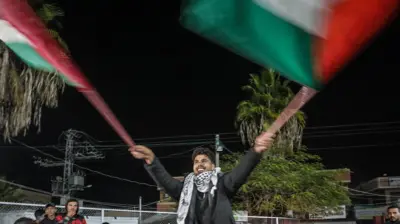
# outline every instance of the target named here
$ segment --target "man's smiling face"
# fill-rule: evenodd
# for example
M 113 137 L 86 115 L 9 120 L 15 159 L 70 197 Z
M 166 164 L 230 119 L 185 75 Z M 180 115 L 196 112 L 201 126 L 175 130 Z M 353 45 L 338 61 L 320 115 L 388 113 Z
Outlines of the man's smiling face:
M 195 175 L 197 175 L 203 172 L 208 171 L 212 171 L 215 167 L 215 166 L 212 162 L 207 155 L 202 154 L 198 154 L 194 159 L 193 164 L 193 171 Z

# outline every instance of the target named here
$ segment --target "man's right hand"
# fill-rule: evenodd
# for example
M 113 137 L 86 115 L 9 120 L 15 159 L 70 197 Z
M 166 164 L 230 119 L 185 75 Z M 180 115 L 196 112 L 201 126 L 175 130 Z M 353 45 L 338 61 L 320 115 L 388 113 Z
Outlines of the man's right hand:
M 152 150 L 146 147 L 141 145 L 136 145 L 138 146 L 131 147 L 129 150 L 133 157 L 134 157 L 137 159 L 141 159 L 145 160 L 148 165 L 152 164 L 152 163 L 154 160 L 155 156 Z

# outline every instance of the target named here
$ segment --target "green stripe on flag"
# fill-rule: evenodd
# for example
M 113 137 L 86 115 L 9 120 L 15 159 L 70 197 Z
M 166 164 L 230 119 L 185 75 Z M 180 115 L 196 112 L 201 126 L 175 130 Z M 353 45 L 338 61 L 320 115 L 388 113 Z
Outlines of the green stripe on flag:
M 57 72 L 51 64 L 49 63 L 38 54 L 35 49 L 34 49 L 29 45 L 25 43 L 6 43 L 7 46 L 26 64 L 31 67 L 35 69 L 42 70 L 48 72 Z M 75 83 L 70 81 L 68 78 L 63 75 L 59 73 L 58 73 L 61 78 L 66 83 L 69 85 L 76 87 Z
M 55 72 L 55 70 L 52 65 L 51 65 L 45 60 L 29 45 L 25 43 L 6 43 L 7 46 L 29 66 L 36 68 L 34 69 L 39 69 L 44 70 L 50 72 Z
M 246 58 L 263 66 L 273 68 L 281 72 L 283 75 L 292 80 L 315 89 L 319 89 L 321 85 L 315 78 L 313 74 L 312 43 L 312 36 L 296 26 L 291 24 L 262 8 L 257 4 L 250 0 L 245 1 L 241 0 L 185 0 L 181 20 L 182 24 L 188 29 L 212 41 L 217 43 Z

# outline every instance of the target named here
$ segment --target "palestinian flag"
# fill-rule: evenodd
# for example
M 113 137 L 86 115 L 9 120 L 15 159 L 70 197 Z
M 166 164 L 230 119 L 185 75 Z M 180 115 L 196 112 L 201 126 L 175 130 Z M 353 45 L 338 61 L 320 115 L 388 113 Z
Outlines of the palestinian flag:
M 88 82 L 76 66 L 75 67 L 64 51 L 58 44 L 49 34 L 45 26 L 30 7 L 24 0 L 0 0 L 0 40 L 4 42 L 7 46 L 29 66 L 34 68 L 51 72 L 59 71 L 61 76 L 69 84 L 76 87 L 86 89 L 91 87 Z
M 364 48 L 373 37 L 391 20 L 399 9 L 400 1 L 396 0 L 185 0 L 181 17 L 181 21 L 184 27 L 254 62 L 266 67 L 274 68 L 288 78 L 301 84 L 315 89 L 319 89 Z
M 86 96 L 86 97 L 128 145 L 132 146 L 134 143 L 123 127 L 99 94 L 76 65 L 69 57 L 58 43 L 57 41 L 53 39 L 45 26 L 25 0 L 0 0 L 0 40 L 4 42 L 7 46 L 29 66 L 33 68 L 51 72 L 58 72 L 63 79 L 70 85 L 75 87 Z

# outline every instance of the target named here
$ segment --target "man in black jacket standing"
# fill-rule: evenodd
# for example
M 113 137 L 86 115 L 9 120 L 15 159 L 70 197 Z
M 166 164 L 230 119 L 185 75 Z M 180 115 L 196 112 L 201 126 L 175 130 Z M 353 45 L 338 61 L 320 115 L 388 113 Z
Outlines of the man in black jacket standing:
M 136 158 L 146 160 L 145 168 L 153 178 L 159 186 L 163 187 L 167 194 L 179 201 L 177 224 L 235 224 L 231 204 L 231 200 L 238 190 L 245 182 L 262 157 L 262 153 L 269 148 L 273 141 L 273 134 L 269 133 L 264 133 L 256 138 L 254 146 L 241 160 L 238 166 L 228 173 L 223 174 L 219 172 L 219 168 L 215 167 L 214 156 L 210 149 L 204 148 L 200 148 L 194 151 L 192 159 L 193 161 L 193 172 L 186 176 L 183 182 L 176 180 L 168 173 L 160 162 L 155 156 L 151 149 L 144 146 L 136 146 L 130 149 L 131 154 Z

